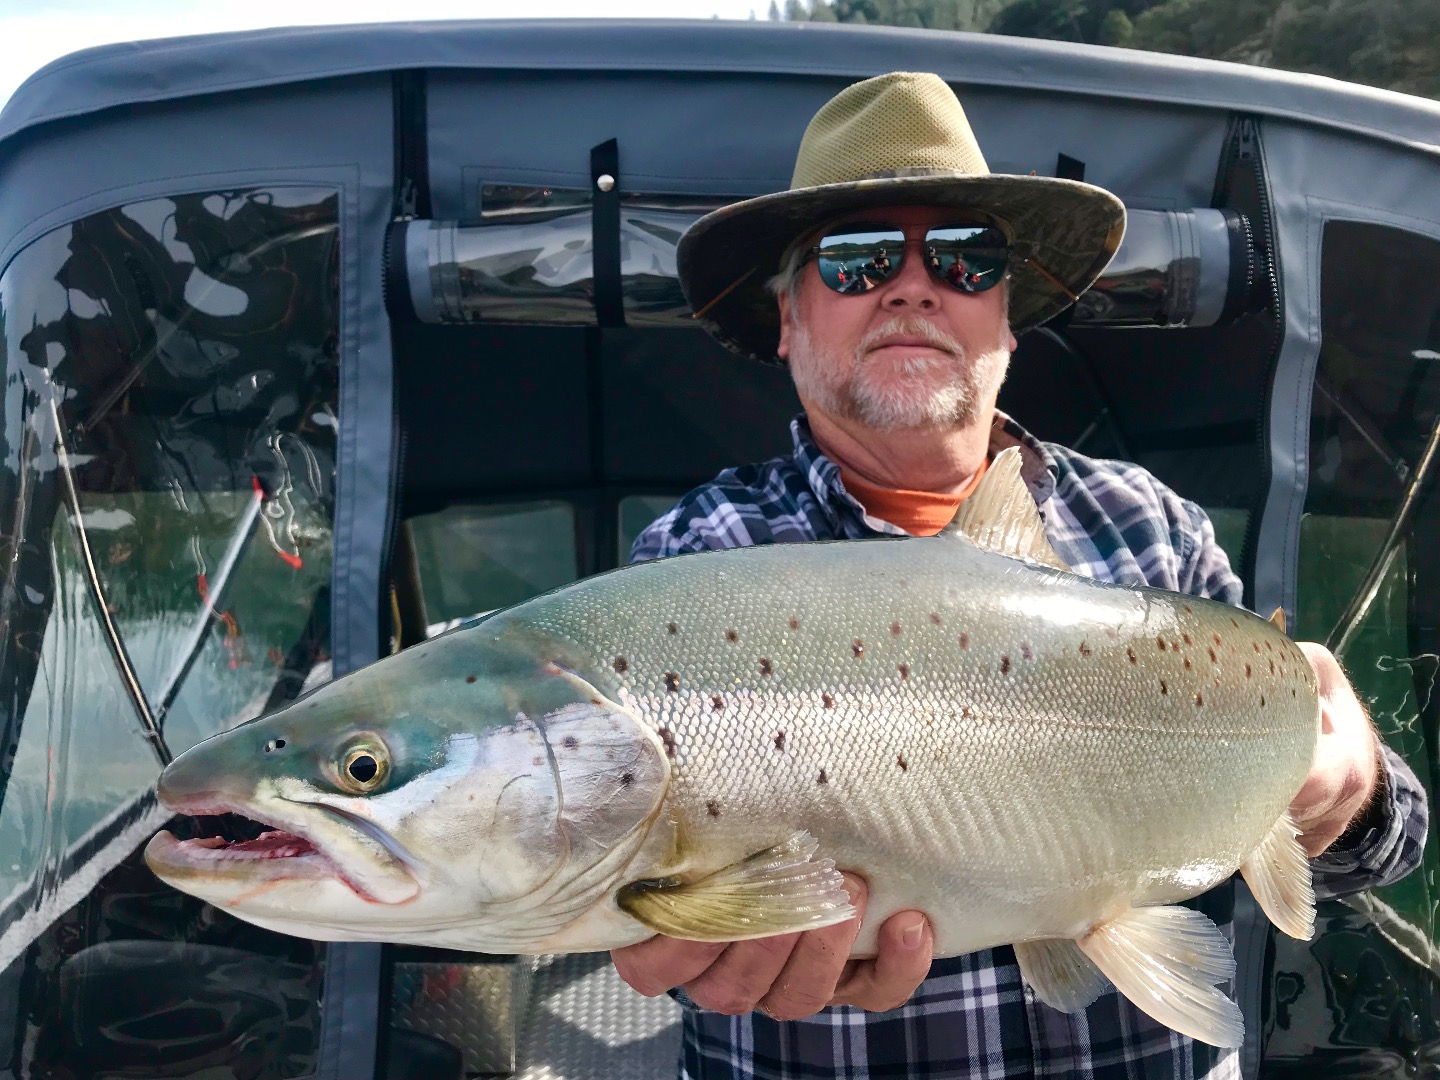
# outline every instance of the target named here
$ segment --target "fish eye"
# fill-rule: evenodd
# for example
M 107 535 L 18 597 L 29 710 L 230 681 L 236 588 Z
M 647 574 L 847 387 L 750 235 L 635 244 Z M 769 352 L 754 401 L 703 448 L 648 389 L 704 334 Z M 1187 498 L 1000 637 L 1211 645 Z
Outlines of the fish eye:
M 384 745 L 371 736 L 351 744 L 342 754 L 340 760 L 339 778 L 342 786 L 355 793 L 366 793 L 378 788 L 387 776 L 389 765 L 389 755 Z

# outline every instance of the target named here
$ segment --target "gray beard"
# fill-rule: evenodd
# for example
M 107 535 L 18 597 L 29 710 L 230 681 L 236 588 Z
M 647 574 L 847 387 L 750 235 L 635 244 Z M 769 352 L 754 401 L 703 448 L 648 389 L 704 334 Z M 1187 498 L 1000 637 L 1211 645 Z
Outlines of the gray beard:
M 1003 344 L 984 352 L 968 354 L 960 343 L 923 318 L 897 316 L 859 342 L 851 357 L 820 354 L 813 345 L 807 326 L 793 323 L 789 367 L 799 396 L 825 412 L 881 431 L 965 428 L 982 420 L 979 412 L 993 399 L 1008 370 L 1010 354 Z M 866 377 L 867 352 L 883 338 L 899 334 L 919 336 L 950 355 L 946 357 L 916 357 L 901 363 L 903 372 L 919 375 L 946 368 L 946 378 L 924 391 L 906 379 L 881 387 Z

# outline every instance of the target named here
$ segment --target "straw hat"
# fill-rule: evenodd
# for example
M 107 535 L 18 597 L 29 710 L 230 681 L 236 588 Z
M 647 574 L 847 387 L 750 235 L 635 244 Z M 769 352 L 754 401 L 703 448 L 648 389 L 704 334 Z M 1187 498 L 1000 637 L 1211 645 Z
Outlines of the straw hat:
M 701 218 L 683 235 L 678 248 L 679 277 L 690 307 L 720 341 L 738 352 L 774 364 L 779 334 L 777 302 L 766 286 L 790 243 L 840 216 L 874 207 L 915 204 L 984 212 L 998 221 L 1011 238 L 1010 322 L 1016 335 L 1059 313 L 1093 283 L 1118 248 L 1126 224 L 1123 204 L 1109 191 L 1083 183 L 1047 177 L 991 174 L 961 105 L 947 84 L 934 74 L 896 72 L 850 85 L 824 105 L 811 121 L 801 141 L 790 189 L 728 205 Z

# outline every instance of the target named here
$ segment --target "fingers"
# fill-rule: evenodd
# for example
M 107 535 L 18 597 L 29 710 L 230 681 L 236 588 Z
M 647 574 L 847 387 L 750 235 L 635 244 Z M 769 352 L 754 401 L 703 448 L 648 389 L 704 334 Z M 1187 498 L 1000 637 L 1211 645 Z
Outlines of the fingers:
M 637 944 L 611 951 L 614 967 L 625 982 L 645 996 L 654 997 L 693 980 L 713 964 L 727 949 L 727 943 L 706 943 L 680 940 L 662 936 L 657 936 Z
M 902 911 L 893 915 L 881 926 L 877 941 L 877 954 L 874 959 L 855 961 L 850 964 L 830 1003 L 856 1006 L 871 1011 L 884 1011 L 898 1007 L 910 998 L 929 971 L 933 957 L 934 938 L 933 929 L 922 913 L 917 911 Z
M 858 876 L 845 874 L 845 886 L 858 915 L 839 925 L 806 932 L 726 944 L 695 943 L 660 936 L 612 952 L 613 963 L 623 980 L 642 994 L 653 997 L 682 984 L 696 1006 L 735 1016 L 758 1008 L 779 1021 L 809 1017 L 830 1004 L 851 1004 L 869 1010 L 891 1010 L 910 998 L 929 970 L 933 949 L 933 931 L 921 912 L 899 912 L 884 922 L 877 937 L 877 956 L 872 960 L 850 961 L 849 956 L 861 924 L 868 896 L 867 884 Z
M 758 1004 L 761 1010 L 776 1020 L 796 1020 L 812 1016 L 828 1005 L 846 968 L 849 956 L 860 927 L 868 894 L 866 883 L 857 876 L 845 874 L 845 886 L 858 917 L 843 923 L 801 934 L 783 969 Z
M 787 934 L 731 944 L 717 961 L 696 978 L 686 983 L 685 990 L 698 1006 L 728 1015 L 739 1015 L 754 1010 L 777 980 L 801 935 Z
M 1310 773 L 1290 804 L 1291 813 L 1301 831 L 1300 841 L 1309 856 L 1319 855 L 1341 836 L 1352 819 L 1364 809 L 1373 797 L 1381 772 L 1379 741 L 1372 724 L 1334 655 L 1326 648 L 1315 643 L 1298 642 L 1316 674 L 1321 707 L 1320 733 Z

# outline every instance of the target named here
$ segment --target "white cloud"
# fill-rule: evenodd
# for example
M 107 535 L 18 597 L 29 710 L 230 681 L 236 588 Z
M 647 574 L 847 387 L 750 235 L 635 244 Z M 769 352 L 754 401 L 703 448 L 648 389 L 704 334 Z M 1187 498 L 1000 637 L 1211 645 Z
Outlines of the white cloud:
M 396 21 L 397 8 L 405 12 L 405 21 L 515 17 L 518 9 L 512 0 L 411 0 L 398 6 L 393 0 L 293 0 L 287 3 L 240 5 L 215 4 L 212 0 L 128 0 L 124 5 L 97 0 L 28 5 L 26 14 L 12 14 L 20 0 L 0 0 L 0 106 L 29 75 L 54 59 L 85 48 L 118 42 L 269 27 Z M 764 0 L 626 0 L 527 0 L 522 13 L 531 18 L 670 18 L 677 17 L 747 19 L 752 11 L 762 19 L 769 5 Z

